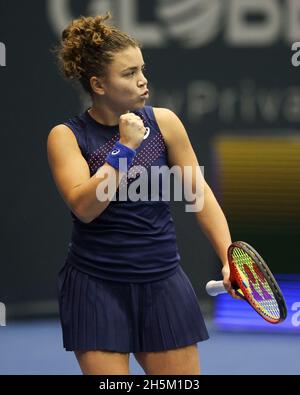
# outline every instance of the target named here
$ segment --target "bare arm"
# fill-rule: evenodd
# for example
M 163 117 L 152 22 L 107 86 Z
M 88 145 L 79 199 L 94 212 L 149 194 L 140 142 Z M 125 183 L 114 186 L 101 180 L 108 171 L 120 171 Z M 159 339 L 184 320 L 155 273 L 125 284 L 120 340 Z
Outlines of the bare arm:
M 65 202 L 73 213 L 84 223 L 88 223 L 102 213 L 109 204 L 111 200 L 100 201 L 97 196 L 96 191 L 100 183 L 104 181 L 107 182 L 109 176 L 113 188 L 112 193 L 116 191 L 119 185 L 119 171 L 106 163 L 90 178 L 89 166 L 82 155 L 76 139 L 72 131 L 66 125 L 58 125 L 52 129 L 48 136 L 47 145 L 48 162 L 56 185 L 59 192 Z
M 214 248 L 223 265 L 224 284 L 233 297 L 233 292 L 230 287 L 227 254 L 227 250 L 231 242 L 231 237 L 227 221 L 223 212 L 208 184 L 204 180 L 204 204 L 201 211 L 195 212 L 196 217 L 202 229 Z M 168 158 L 170 166 L 176 165 L 181 167 L 183 175 L 183 166 L 191 166 L 193 170 L 191 182 L 193 191 L 197 191 L 196 182 L 197 166 L 199 172 L 199 164 L 186 131 L 180 119 L 171 110 L 161 108 L 154 109 L 156 118 L 165 140 L 168 150 Z M 202 199 L 203 195 L 198 197 Z
M 232 241 L 227 221 L 225 216 L 213 193 L 207 183 L 205 183 L 204 200 L 204 205 L 203 210 L 195 213 L 197 219 L 205 233 L 211 242 L 216 252 L 223 264 L 227 264 L 227 250 Z

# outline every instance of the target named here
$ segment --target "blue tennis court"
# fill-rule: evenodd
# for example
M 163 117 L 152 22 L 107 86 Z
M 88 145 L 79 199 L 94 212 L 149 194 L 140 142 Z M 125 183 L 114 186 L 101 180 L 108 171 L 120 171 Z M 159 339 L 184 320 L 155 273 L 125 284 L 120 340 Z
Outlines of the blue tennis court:
M 280 375 L 289 374 L 296 375 L 300 374 L 300 367 L 299 360 L 300 348 L 299 337 L 294 334 L 236 333 L 221 332 L 214 328 L 211 322 L 207 321 L 210 336 L 209 340 L 202 343 L 197 343 L 201 359 L 202 371 L 203 375 L 261 374 Z M 76 360 L 74 354 L 63 350 L 59 323 L 57 319 L 8 322 L 6 327 L 0 327 L 0 347 L 1 351 L 0 368 L 0 374 L 19 375 L 77 375 L 81 373 Z M 131 353 L 130 358 L 130 373 L 136 375 L 145 374 Z

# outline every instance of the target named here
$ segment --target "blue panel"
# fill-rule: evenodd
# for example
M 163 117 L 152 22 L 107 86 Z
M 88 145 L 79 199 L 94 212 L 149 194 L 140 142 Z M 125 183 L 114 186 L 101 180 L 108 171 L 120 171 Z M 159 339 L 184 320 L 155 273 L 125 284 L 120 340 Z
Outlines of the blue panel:
M 300 333 L 300 275 L 281 275 L 283 274 L 275 276 L 285 298 L 288 312 L 286 320 L 284 322 L 277 324 L 272 324 L 267 322 L 259 315 L 252 308 L 247 302 L 234 299 L 227 294 L 218 295 L 215 299 L 214 324 L 221 330 L 235 331 L 246 330 L 268 332 L 289 332 Z

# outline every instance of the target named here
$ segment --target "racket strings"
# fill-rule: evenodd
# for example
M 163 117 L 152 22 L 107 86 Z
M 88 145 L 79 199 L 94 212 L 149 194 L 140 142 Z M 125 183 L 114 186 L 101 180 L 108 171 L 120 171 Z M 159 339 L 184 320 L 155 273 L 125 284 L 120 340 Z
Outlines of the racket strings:
M 247 292 L 256 308 L 260 310 L 262 314 L 276 320 L 280 318 L 280 312 L 278 304 L 273 292 L 264 275 L 248 253 L 239 248 L 234 248 L 232 254 L 240 277 L 244 286 L 242 290 L 243 292 Z

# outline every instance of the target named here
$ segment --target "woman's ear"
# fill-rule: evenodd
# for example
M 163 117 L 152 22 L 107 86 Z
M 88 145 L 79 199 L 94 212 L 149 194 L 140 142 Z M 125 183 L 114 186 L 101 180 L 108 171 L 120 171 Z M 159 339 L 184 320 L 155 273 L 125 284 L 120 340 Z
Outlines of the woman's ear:
M 90 85 L 93 92 L 99 95 L 103 95 L 105 94 L 105 90 L 102 79 L 98 77 L 94 76 L 90 78 Z

